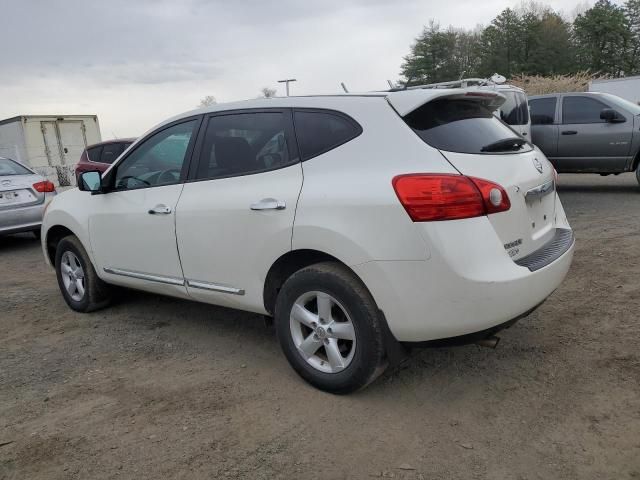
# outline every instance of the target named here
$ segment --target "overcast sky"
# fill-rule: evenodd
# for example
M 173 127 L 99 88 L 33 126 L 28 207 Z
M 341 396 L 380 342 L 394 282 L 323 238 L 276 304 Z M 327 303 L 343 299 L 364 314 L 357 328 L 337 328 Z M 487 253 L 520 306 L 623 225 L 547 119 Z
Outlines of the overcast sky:
M 0 84 L 0 119 L 20 114 L 98 114 L 104 139 L 138 135 L 165 118 L 196 107 L 202 97 L 213 94 L 219 103 L 256 97 L 263 86 L 278 88 L 278 95 L 284 95 L 284 89 L 277 79 L 293 77 L 299 81 L 292 85 L 292 94 L 332 93 L 340 90 L 343 81 L 352 92 L 386 88 L 386 79 L 397 80 L 402 59 L 413 40 L 431 18 L 446 26 L 474 27 L 488 22 L 504 8 L 520 5 L 520 0 L 389 0 L 259 1 L 176 0 L 172 1 L 96 0 L 0 0 L 0 30 L 2 77 Z M 552 0 L 544 3 L 569 15 L 582 0 Z

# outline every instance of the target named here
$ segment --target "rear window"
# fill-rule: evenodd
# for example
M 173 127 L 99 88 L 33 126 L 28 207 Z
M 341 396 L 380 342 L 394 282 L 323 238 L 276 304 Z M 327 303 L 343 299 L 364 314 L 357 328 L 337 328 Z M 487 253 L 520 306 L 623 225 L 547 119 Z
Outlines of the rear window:
M 21 175 L 30 175 L 34 173 L 32 172 L 18 163 L 10 159 L 0 158 L 0 176 Z
M 406 122 L 422 140 L 431 146 L 440 150 L 463 153 L 495 153 L 499 150 L 486 151 L 488 146 L 510 139 L 519 139 L 517 134 L 493 115 L 491 111 L 476 101 L 462 100 L 440 99 L 428 103 L 410 113 L 404 118 Z M 502 152 L 521 152 L 531 150 L 530 144 L 525 143 L 521 146 L 507 147 L 498 151 Z

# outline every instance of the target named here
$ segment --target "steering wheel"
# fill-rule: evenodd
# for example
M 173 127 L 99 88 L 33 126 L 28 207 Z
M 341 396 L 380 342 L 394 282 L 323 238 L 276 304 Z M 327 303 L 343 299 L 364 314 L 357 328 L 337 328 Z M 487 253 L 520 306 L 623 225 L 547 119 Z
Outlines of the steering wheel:
M 132 179 L 138 182 L 147 186 L 150 186 L 151 184 L 145 180 L 139 178 L 132 175 L 128 175 L 118 179 L 118 186 L 127 186 L 128 180 Z
M 169 183 L 173 182 L 179 179 L 181 171 L 180 169 L 175 168 L 171 169 L 164 170 L 157 176 L 157 182 L 158 184 Z M 163 181 L 163 177 L 171 175 L 170 176 L 170 177 Z M 177 174 L 177 176 L 175 175 L 173 174 Z

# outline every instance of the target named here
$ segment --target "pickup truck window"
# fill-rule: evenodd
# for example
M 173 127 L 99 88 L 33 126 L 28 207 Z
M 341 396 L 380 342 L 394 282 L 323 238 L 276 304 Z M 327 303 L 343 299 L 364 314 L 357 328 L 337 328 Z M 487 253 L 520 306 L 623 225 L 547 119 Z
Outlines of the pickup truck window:
M 605 123 L 605 120 L 600 118 L 600 112 L 604 109 L 609 107 L 603 103 L 590 97 L 574 96 L 569 96 L 563 98 L 563 124 L 576 124 Z
M 531 110 L 531 123 L 534 125 L 546 125 L 553 124 L 555 119 L 555 113 L 557 101 L 556 97 L 549 97 L 545 98 L 533 99 L 528 102 Z

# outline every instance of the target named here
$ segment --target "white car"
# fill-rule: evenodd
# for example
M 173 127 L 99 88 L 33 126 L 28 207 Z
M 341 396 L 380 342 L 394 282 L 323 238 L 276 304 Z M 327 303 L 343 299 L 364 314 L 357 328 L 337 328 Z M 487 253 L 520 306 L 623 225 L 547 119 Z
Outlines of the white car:
M 62 295 L 72 309 L 85 313 L 108 305 L 111 284 L 274 316 L 278 339 L 290 364 L 306 381 L 328 392 L 345 393 L 368 385 L 408 345 L 448 339 L 453 342 L 484 340 L 536 308 L 560 285 L 572 261 L 574 237 L 555 189 L 555 171 L 541 152 L 521 138 L 491 113 L 505 98 L 494 92 L 445 89 L 419 89 L 371 94 L 275 98 L 212 106 L 174 117 L 141 137 L 101 177 L 97 171 L 82 174 L 80 188 L 56 196 L 45 214 L 42 241 L 45 258 L 55 267 Z

